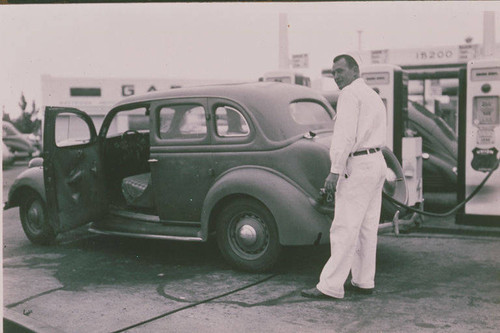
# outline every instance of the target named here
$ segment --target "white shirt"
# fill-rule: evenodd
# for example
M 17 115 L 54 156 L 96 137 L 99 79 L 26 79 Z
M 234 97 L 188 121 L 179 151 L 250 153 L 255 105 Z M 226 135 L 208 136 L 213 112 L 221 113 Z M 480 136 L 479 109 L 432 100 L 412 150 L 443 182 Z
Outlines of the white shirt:
M 362 80 L 364 79 L 358 78 L 349 85 L 343 88 L 339 96 L 337 107 L 337 113 L 336 118 L 330 151 L 331 165 L 331 173 L 343 174 L 350 153 L 369 148 L 380 148 L 385 145 L 386 137 L 386 109 L 384 104 L 379 95 Z

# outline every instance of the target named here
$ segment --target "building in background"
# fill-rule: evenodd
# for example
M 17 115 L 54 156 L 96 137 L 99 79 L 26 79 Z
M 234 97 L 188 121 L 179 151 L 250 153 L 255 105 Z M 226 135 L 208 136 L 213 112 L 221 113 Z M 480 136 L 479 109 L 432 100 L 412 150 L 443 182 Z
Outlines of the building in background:
M 124 98 L 134 95 L 146 94 L 151 92 L 162 91 L 183 87 L 233 82 L 228 80 L 205 80 L 183 79 L 150 79 L 128 78 L 89 78 L 67 77 L 57 77 L 49 75 L 45 75 L 41 76 L 42 98 L 43 107 L 48 106 L 58 106 L 62 107 L 75 108 L 85 112 L 92 118 L 98 132 L 106 114 L 114 104 Z M 61 123 L 57 128 L 64 128 Z
M 500 43 L 495 44 L 488 52 L 485 45 L 473 44 L 469 42 L 461 45 L 424 48 L 370 50 L 357 52 L 364 65 L 381 64 L 390 64 L 399 66 L 409 74 L 409 82 L 408 86 L 409 100 L 420 103 L 428 110 L 443 118 L 455 132 L 458 127 L 458 75 L 460 68 L 465 68 L 468 61 L 483 58 L 487 56 L 500 57 Z M 326 69 L 321 72 L 323 77 L 331 77 L 331 69 Z
M 205 80 L 183 79 L 151 79 L 129 78 L 89 78 L 67 77 L 57 77 L 49 75 L 43 75 L 41 79 L 42 95 L 42 102 L 44 106 L 56 106 L 76 108 L 87 113 L 92 117 L 97 128 L 99 128 L 104 117 L 113 105 L 126 97 L 177 88 L 209 84 L 228 83 L 228 80 Z

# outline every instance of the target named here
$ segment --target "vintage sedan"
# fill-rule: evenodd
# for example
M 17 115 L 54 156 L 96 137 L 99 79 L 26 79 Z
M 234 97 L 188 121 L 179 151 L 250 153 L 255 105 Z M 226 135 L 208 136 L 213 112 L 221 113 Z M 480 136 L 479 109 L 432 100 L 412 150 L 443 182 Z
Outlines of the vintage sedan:
M 25 155 L 29 157 L 36 156 L 39 154 L 39 142 L 34 134 L 24 134 L 19 131 L 13 124 L 7 121 L 2 121 L 2 137 L 3 141 L 9 148 L 12 153 L 21 156 Z
M 2 142 L 2 163 L 4 168 L 9 166 L 13 165 L 15 161 L 15 157 L 13 153 L 11 152 L 9 147 Z
M 20 206 L 21 223 L 27 236 L 33 243 L 51 244 L 57 234 L 90 222 L 90 231 L 102 234 L 188 241 L 205 241 L 214 236 L 225 259 L 236 268 L 252 271 L 262 271 L 271 268 L 277 261 L 283 246 L 327 243 L 334 208 L 320 192 L 330 168 L 329 151 L 335 112 L 324 97 L 310 88 L 287 84 L 257 83 L 208 86 L 178 89 L 128 98 L 117 104 L 106 116 L 98 135 L 90 117 L 80 110 L 50 106 L 45 110 L 43 157 L 31 161 L 30 168 L 19 176 L 10 190 L 6 208 Z M 399 165 L 393 163 L 384 190 L 400 200 L 405 200 L 406 188 Z M 385 154 L 390 160 L 394 156 L 386 149 Z

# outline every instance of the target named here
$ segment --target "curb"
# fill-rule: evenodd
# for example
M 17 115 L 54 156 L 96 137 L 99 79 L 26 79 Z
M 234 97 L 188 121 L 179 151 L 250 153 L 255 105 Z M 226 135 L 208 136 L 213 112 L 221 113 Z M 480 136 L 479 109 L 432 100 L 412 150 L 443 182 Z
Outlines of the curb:
M 3 328 L 4 332 L 29 333 L 35 332 L 38 333 L 50 333 L 48 332 L 57 333 L 61 333 L 65 332 L 61 330 L 44 323 L 31 318 L 27 316 L 6 308 L 3 308 Z
M 431 225 L 427 225 L 423 224 L 418 228 L 412 230 L 412 232 L 419 233 L 442 234 L 469 236 L 500 237 L 500 228 L 486 227 L 476 227 L 459 225 L 452 227 L 441 226 Z

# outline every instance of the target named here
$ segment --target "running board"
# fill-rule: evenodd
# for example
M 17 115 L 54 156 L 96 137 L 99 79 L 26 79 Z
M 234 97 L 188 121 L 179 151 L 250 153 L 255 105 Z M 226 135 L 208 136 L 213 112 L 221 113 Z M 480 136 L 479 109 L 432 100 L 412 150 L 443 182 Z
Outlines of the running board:
M 155 239 L 169 240 L 182 241 L 199 242 L 203 242 L 203 239 L 200 237 L 170 236 L 164 235 L 146 234 L 142 234 L 127 232 L 114 231 L 102 230 L 95 228 L 94 223 L 92 223 L 87 231 L 98 234 L 118 236 L 122 236 L 138 238 Z
M 114 216 L 130 219 L 135 220 L 139 220 L 156 223 L 160 222 L 160 220 L 158 216 L 154 215 L 150 215 L 142 213 L 133 212 L 121 209 L 114 207 L 113 206 L 111 210 L 110 208 L 110 214 Z

